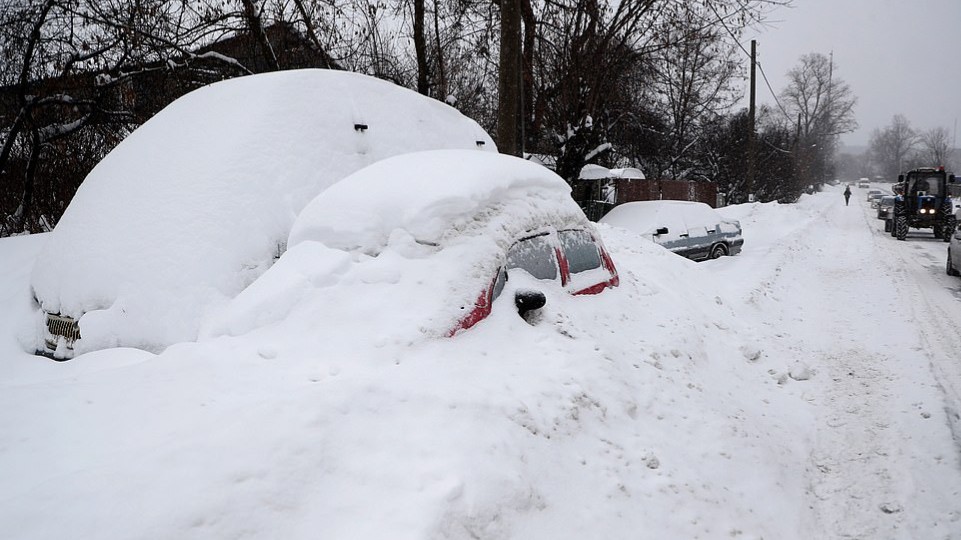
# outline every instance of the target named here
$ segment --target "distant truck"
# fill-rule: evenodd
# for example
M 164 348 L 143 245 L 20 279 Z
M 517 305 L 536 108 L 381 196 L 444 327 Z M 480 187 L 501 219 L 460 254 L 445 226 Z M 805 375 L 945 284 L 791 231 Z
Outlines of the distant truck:
M 897 193 L 890 225 L 891 234 L 899 240 L 906 240 L 909 228 L 929 228 L 933 230 L 935 238 L 949 241 L 957 223 L 951 198 L 949 194 L 949 187 L 955 183 L 955 175 L 945 171 L 943 167 L 937 168 L 918 168 L 899 176 L 895 192 Z
M 857 187 L 860 188 L 869 188 L 870 186 L 870 182 L 868 178 L 864 177 L 859 179 L 857 183 Z

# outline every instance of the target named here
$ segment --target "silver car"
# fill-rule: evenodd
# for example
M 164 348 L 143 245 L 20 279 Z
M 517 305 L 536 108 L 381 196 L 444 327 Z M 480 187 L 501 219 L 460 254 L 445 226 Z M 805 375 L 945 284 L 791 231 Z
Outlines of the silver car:
M 946 268 L 946 273 L 951 276 L 961 276 L 960 268 L 961 270 L 961 227 L 952 233 L 947 251 Z
M 743 240 L 739 221 L 725 219 L 707 204 L 696 202 L 669 200 L 625 202 L 612 210 L 598 222 L 629 230 L 649 239 L 677 254 L 696 261 L 718 258 L 725 255 L 735 255 L 741 251 Z
M 887 219 L 892 216 L 895 199 L 894 195 L 884 195 L 878 200 L 877 209 L 877 219 Z

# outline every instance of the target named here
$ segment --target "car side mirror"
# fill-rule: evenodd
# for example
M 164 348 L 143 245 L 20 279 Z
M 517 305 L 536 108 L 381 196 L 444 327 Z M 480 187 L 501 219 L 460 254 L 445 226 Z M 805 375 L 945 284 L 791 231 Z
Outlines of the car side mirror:
M 664 235 L 668 234 L 669 230 L 667 227 L 661 227 L 656 229 L 655 234 L 656 235 Z
M 529 289 L 522 289 L 515 292 L 515 304 L 521 317 L 526 319 L 529 312 L 542 308 L 546 303 L 546 297 L 542 292 Z
M 903 174 L 898 176 L 898 183 L 902 183 L 904 180 L 904 176 Z
M 956 181 L 956 177 L 954 174 L 950 174 L 948 177 L 948 182 L 951 183 L 955 183 Z

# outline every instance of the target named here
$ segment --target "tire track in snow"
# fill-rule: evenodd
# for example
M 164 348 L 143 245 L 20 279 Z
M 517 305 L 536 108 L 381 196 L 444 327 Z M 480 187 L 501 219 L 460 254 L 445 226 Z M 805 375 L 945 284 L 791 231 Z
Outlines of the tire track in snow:
M 875 229 L 872 240 L 878 251 L 885 254 L 879 261 L 892 273 L 900 273 L 905 279 L 899 284 L 909 289 L 906 300 L 901 303 L 910 309 L 911 315 L 909 320 L 925 322 L 917 326 L 922 346 L 920 352 L 928 359 L 928 365 L 944 397 L 944 408 L 946 419 L 959 455 L 961 455 L 961 338 L 956 327 L 961 321 L 961 304 L 955 291 L 949 297 L 939 281 L 957 279 L 943 274 L 942 264 L 946 254 L 946 243 L 940 240 L 929 242 L 927 235 L 919 236 L 917 232 L 909 236 L 907 241 L 901 242 L 885 236 L 882 229 L 881 235 Z M 915 256 L 920 256 L 933 264 L 922 264 Z M 910 251 L 903 249 L 910 244 Z M 942 252 L 940 257 L 936 256 L 938 251 Z
M 844 236 L 846 241 L 814 234 L 824 245 L 824 254 L 810 261 L 808 267 L 828 278 L 819 291 L 842 306 L 831 306 L 823 320 L 816 322 L 814 333 L 829 333 L 834 328 L 847 330 L 841 339 L 823 344 L 817 363 L 821 372 L 819 410 L 809 474 L 815 520 L 820 538 L 880 538 L 882 532 L 904 528 L 904 502 L 900 499 L 897 486 L 906 480 L 902 475 L 906 458 L 897 442 L 898 435 L 891 427 L 890 417 L 896 412 L 891 409 L 895 377 L 887 368 L 892 358 L 869 351 L 862 342 L 867 334 L 862 326 L 885 307 L 881 297 L 875 297 L 858 285 L 870 285 L 863 277 L 863 265 L 851 266 L 851 250 L 859 261 L 870 260 L 873 249 L 859 238 L 867 235 L 865 219 L 859 207 L 842 207 L 839 201 L 825 209 L 826 224 L 841 230 L 829 232 Z M 881 271 L 875 280 L 885 280 L 890 275 Z M 853 311 L 856 320 L 848 320 Z
M 811 433 L 810 460 L 807 467 L 808 509 L 812 534 L 803 534 L 801 538 L 944 538 L 961 539 L 961 515 L 953 508 L 961 490 L 961 472 L 951 451 L 951 434 L 932 417 L 930 407 L 944 401 L 935 381 L 940 377 L 928 370 L 915 368 L 927 345 L 919 335 L 903 332 L 903 320 L 917 320 L 919 313 L 902 308 L 910 296 L 911 273 L 900 259 L 879 265 L 877 260 L 889 257 L 877 241 L 886 239 L 871 232 L 874 224 L 860 200 L 845 208 L 839 195 L 825 205 L 807 204 L 810 218 L 756 263 L 764 264 L 758 283 L 746 291 L 746 306 L 759 310 L 768 355 L 811 366 L 814 378 L 799 383 L 788 379 L 786 389 L 815 406 L 816 425 L 797 427 Z
M 832 381 L 824 387 L 821 401 L 822 411 L 812 458 L 811 490 L 814 497 L 814 512 L 822 538 L 961 538 L 961 515 L 950 500 L 957 500 L 961 484 L 957 453 L 949 451 L 954 429 L 947 435 L 931 417 L 930 406 L 950 402 L 933 359 L 947 351 L 940 341 L 932 352 L 933 337 L 931 331 L 943 322 L 930 320 L 934 310 L 929 298 L 918 290 L 926 277 L 913 270 L 917 264 L 903 242 L 890 243 L 862 206 L 860 215 L 832 214 L 832 225 L 843 227 L 845 235 L 852 235 L 846 247 L 835 243 L 834 263 L 818 264 L 821 268 L 847 284 L 843 289 L 831 288 L 840 300 L 857 306 L 857 310 L 845 309 L 846 314 L 857 313 L 856 320 L 844 321 L 832 316 L 829 326 L 846 325 L 852 330 L 845 341 L 851 348 L 825 355 L 822 362 Z M 853 268 L 842 263 L 850 259 L 844 250 L 854 250 L 865 263 Z M 903 333 L 903 324 L 921 328 L 919 332 Z M 925 373 L 924 362 L 916 362 L 921 356 L 932 369 Z M 870 335 L 882 346 L 872 346 Z M 872 292 L 872 284 L 881 288 Z

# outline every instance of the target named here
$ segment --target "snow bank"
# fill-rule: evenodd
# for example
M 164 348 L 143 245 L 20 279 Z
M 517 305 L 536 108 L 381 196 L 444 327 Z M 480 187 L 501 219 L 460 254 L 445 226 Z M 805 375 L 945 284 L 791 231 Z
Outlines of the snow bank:
M 394 154 L 434 148 L 467 148 L 497 151 L 491 139 L 476 123 L 444 104 L 386 82 L 358 74 L 321 70 L 300 70 L 244 77 L 209 85 L 177 100 L 125 139 L 88 175 L 38 258 L 31 283 L 44 310 L 80 318 L 82 339 L 77 344 L 77 353 L 120 344 L 158 351 L 172 343 L 196 338 L 200 321 L 259 277 L 285 249 L 286 238 L 297 215 L 316 194 L 353 171 Z
M 622 284 L 599 295 L 575 297 L 551 288 L 540 320 L 532 326 L 517 316 L 508 293 L 497 299 L 491 317 L 452 338 L 424 339 L 419 327 L 432 322 L 424 304 L 452 297 L 443 268 L 473 268 L 480 245 L 468 220 L 454 237 L 431 222 L 398 213 L 350 241 L 376 256 L 327 246 L 326 212 L 303 214 L 286 254 L 227 308 L 244 331 L 169 347 L 158 358 L 143 362 L 144 353 L 127 349 L 102 350 L 61 365 L 36 357 L 33 370 L 11 379 L 9 362 L 0 362 L 0 520 L 21 538 L 346 538 L 353 539 L 494 538 L 809 538 L 802 523 L 805 447 L 795 427 L 810 424 L 801 407 L 768 372 L 772 362 L 754 332 L 762 316 L 748 319 L 715 279 L 717 271 L 741 262 L 740 256 L 695 264 L 621 229 L 598 225 L 619 270 Z M 510 186 L 493 180 L 490 189 L 468 188 L 455 206 L 498 204 Z M 536 177 L 525 185 L 551 194 L 555 190 Z M 410 230 L 441 241 L 437 247 L 418 242 Z M 447 215 L 424 200 L 429 216 Z M 452 201 L 442 188 L 429 200 Z M 269 321 L 246 319 L 259 312 Z M 493 220 L 483 230 L 499 230 Z

